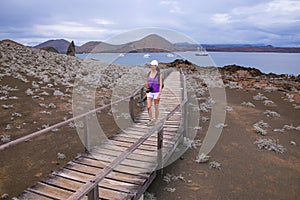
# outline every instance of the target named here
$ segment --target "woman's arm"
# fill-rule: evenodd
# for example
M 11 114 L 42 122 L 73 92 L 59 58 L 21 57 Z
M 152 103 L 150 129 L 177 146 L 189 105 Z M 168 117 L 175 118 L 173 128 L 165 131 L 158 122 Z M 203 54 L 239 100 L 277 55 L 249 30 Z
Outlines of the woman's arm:
M 148 88 L 148 74 L 147 72 L 146 79 L 146 91 Z
M 162 74 L 160 72 L 160 78 L 159 76 L 160 80 L 159 79 L 160 83 L 160 87 L 159 91 L 160 95 L 162 91 L 162 87 L 163 81 Z

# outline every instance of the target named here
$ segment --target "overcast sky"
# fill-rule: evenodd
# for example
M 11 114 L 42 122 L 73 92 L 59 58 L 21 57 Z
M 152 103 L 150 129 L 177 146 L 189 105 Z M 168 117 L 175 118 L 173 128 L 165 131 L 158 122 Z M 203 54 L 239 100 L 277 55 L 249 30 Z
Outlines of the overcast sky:
M 270 44 L 276 46 L 300 46 L 300 0 L 181 0 L 102 0 L 74 0 L 70 1 L 62 0 L 0 0 L 0 39 L 11 39 L 26 45 L 34 45 L 45 41 L 49 39 L 61 39 L 74 40 L 76 45 L 80 45 L 91 40 L 103 41 L 128 31 L 145 28 L 154 27 L 174 31 L 183 34 L 201 44 L 226 44 L 230 43 L 265 44 Z

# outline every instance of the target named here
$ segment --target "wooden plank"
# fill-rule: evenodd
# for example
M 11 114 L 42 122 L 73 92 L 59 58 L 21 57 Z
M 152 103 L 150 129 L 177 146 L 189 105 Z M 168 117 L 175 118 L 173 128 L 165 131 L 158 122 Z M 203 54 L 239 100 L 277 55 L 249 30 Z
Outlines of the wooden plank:
M 80 188 L 80 187 L 84 185 L 85 182 L 83 181 L 77 181 L 69 179 L 64 178 L 59 176 L 55 176 L 53 173 L 51 176 L 49 176 L 41 181 L 40 182 L 48 186 L 51 186 L 63 189 L 69 191 L 74 191 L 74 192 Z
M 153 163 L 154 160 L 156 160 L 156 157 L 152 156 L 147 156 L 139 154 L 133 153 L 127 157 L 129 158 L 127 159 L 137 160 L 141 160 L 141 161 Z M 104 148 L 98 147 L 94 148 L 100 151 L 98 152 L 109 155 L 118 156 L 120 155 L 121 151 L 116 151 Z
M 143 126 L 144 128 L 148 128 L 148 125 L 147 127 L 146 122 L 147 122 L 150 120 L 147 118 L 144 119 L 138 118 L 135 124 L 130 127 Z M 174 120 L 171 118 L 165 122 L 165 125 L 171 124 L 176 125 L 178 125 L 181 120 L 181 118 L 177 120 Z
M 134 143 L 132 142 L 136 142 L 140 137 L 132 135 L 122 134 L 123 135 L 118 135 L 112 138 L 113 140 L 124 141 L 124 140 Z M 157 139 L 155 138 L 150 138 L 143 143 L 144 144 L 145 144 L 153 146 L 157 146 Z M 167 147 L 173 144 L 172 142 L 168 140 L 164 140 L 163 143 L 164 141 L 164 146 L 168 146 Z
M 83 172 L 95 175 L 96 167 L 103 168 L 103 166 L 107 165 L 110 163 L 103 161 L 101 161 L 92 156 L 88 155 L 84 158 L 90 158 L 83 161 L 85 162 L 77 161 L 72 162 L 72 165 L 68 165 L 66 168 L 70 169 L 74 169 L 80 171 L 82 170 Z M 116 172 L 120 172 L 124 173 L 138 176 L 145 177 L 147 178 L 149 175 L 153 170 L 154 169 L 147 169 L 135 167 L 134 166 L 118 165 L 120 166 L 116 167 L 114 171 Z M 81 165 L 76 165 L 76 164 L 80 164 Z M 92 168 L 90 167 L 93 166 Z
M 166 125 L 171 125 L 178 126 L 180 121 L 174 121 L 168 120 L 169 121 L 166 121 L 165 125 L 168 126 Z
M 163 131 L 172 132 L 178 132 L 178 128 L 171 127 L 167 127 L 163 129 L 165 130 Z
M 125 132 L 123 133 L 129 135 L 127 136 L 136 135 L 140 137 L 144 136 L 145 133 L 142 133 L 138 131 L 135 131 L 134 128 L 131 128 L 127 131 L 129 132 Z M 175 136 L 176 134 L 177 133 L 173 131 L 173 134 L 172 131 L 166 130 L 164 130 L 164 134 L 165 138 L 171 138 Z M 149 138 L 156 140 L 157 140 L 157 134 L 153 133 L 155 134 L 152 134 Z
M 178 132 L 173 132 L 175 131 L 171 132 L 173 131 L 164 130 L 164 139 L 169 140 L 171 140 L 178 135 Z M 138 135 L 138 133 L 132 131 L 131 133 L 126 133 L 129 135 L 133 137 L 134 137 L 134 135 L 141 137 L 141 135 Z M 157 141 L 157 134 L 154 134 L 148 138 L 152 139 L 150 140 Z
M 135 137 L 133 138 L 137 137 L 140 138 L 145 137 L 145 133 L 143 133 L 134 129 L 129 129 L 131 130 L 128 130 L 122 133 L 116 135 L 116 136 L 119 135 L 127 135 L 129 137 Z M 152 138 L 150 139 L 155 140 L 155 136 L 158 134 L 153 133 L 152 135 L 148 137 L 148 139 Z
M 178 104 L 174 105 L 173 107 L 173 105 L 169 106 L 163 106 L 164 108 L 164 110 L 160 110 L 160 119 L 161 119 L 168 115 L 170 111 L 172 111 Z M 149 119 L 148 113 L 141 113 L 141 114 L 137 116 L 140 118 L 144 118 Z M 178 111 L 177 111 L 173 114 L 176 116 L 180 116 L 182 114 Z
M 132 194 L 120 192 L 111 190 L 104 188 L 99 188 L 99 195 L 100 199 L 118 200 L 122 199 L 123 200 L 128 200 L 133 199 L 131 198 L 135 195 Z
M 112 150 L 118 150 L 125 151 L 129 148 L 121 146 L 117 146 L 112 144 L 106 143 L 108 144 L 103 144 L 102 143 L 101 148 L 104 148 Z M 133 153 L 141 154 L 139 155 L 152 156 L 156 156 L 157 153 L 153 151 L 144 150 L 138 149 L 137 149 L 133 151 L 135 152 Z
M 109 190 L 112 189 L 113 191 L 109 192 L 114 194 L 116 192 L 115 190 L 119 191 L 123 193 L 133 193 L 137 191 L 140 186 L 135 184 L 129 183 L 127 183 L 120 181 L 104 178 L 99 184 L 99 189 L 104 188 Z M 42 181 L 44 183 L 55 186 L 56 187 L 60 187 L 65 188 L 69 190 L 73 190 L 75 191 L 79 189 L 84 183 L 80 180 L 74 180 L 69 179 L 59 176 L 54 176 L 50 178 Z M 112 195 L 110 194 L 108 197 L 106 192 L 104 197 L 103 195 L 102 198 L 107 198 Z M 91 180 L 92 179 L 85 181 L 86 182 Z
M 62 189 L 49 185 L 39 182 L 32 187 L 27 189 L 27 190 L 37 194 L 43 195 L 51 198 L 58 199 L 67 199 L 73 192 Z
M 121 164 L 123 165 L 137 167 L 139 168 L 152 169 L 156 167 L 155 164 L 143 161 L 133 160 L 129 159 L 125 159 Z M 117 158 L 117 157 L 110 155 L 102 154 L 99 152 L 94 151 L 90 153 L 92 154 L 91 155 L 96 158 L 100 159 L 102 161 L 111 162 Z
M 126 147 L 130 147 L 132 145 L 131 143 L 118 141 L 111 140 L 113 144 L 120 146 Z M 151 151 L 155 151 L 155 152 L 157 151 L 157 147 L 145 145 L 140 145 L 140 147 L 138 149 L 146 150 Z M 167 151 L 167 148 L 165 147 L 163 147 L 163 151 Z
M 83 169 L 81 168 L 77 168 L 77 165 L 74 165 L 70 167 L 72 169 L 66 168 L 64 168 L 54 172 L 52 173 L 56 175 L 57 176 L 59 176 L 71 179 L 78 181 L 82 181 L 86 182 L 90 180 L 94 177 L 95 173 L 95 167 L 83 165 L 87 167 L 84 169 L 85 170 L 80 172 L 78 171 Z M 146 178 L 140 176 L 123 173 L 113 171 L 113 172 L 108 175 L 107 178 L 114 179 L 124 182 L 130 183 L 138 185 L 142 185 L 146 180 Z M 81 164 L 79 163 L 78 163 L 76 164 Z M 94 173 L 93 175 L 91 174 Z
M 25 190 L 23 193 L 18 196 L 17 197 L 18 200 L 48 200 L 52 198 L 48 198 L 44 196 L 39 195 L 29 191 Z
M 132 146 L 132 143 L 131 143 L 124 141 L 118 141 L 111 139 L 110 142 L 114 145 L 126 147 L 128 148 Z M 143 144 L 139 146 L 138 149 L 146 150 L 149 151 L 156 151 L 156 147 L 148 145 L 145 145 Z
M 136 142 L 140 137 L 138 136 L 131 135 L 125 134 L 121 134 L 117 135 L 115 137 L 111 138 L 113 140 L 124 141 L 132 143 Z M 149 138 L 142 144 L 153 146 L 157 146 L 157 139 L 155 138 Z M 166 147 L 170 145 L 170 142 L 167 141 L 169 140 L 165 140 L 166 144 Z M 170 137 L 169 139 L 171 139 Z
M 140 124 L 135 124 L 127 128 L 124 132 L 126 132 L 129 128 L 129 130 L 131 129 L 135 129 L 133 128 L 139 129 L 144 132 L 145 132 L 145 128 L 144 126 L 146 125 Z M 177 120 L 169 119 L 171 120 L 166 121 L 166 124 L 170 124 L 168 123 L 173 122 L 173 124 L 177 125 L 177 127 L 180 123 L 181 119 Z M 164 126 L 164 128 L 166 127 L 168 126 Z M 146 122 L 148 120 L 147 118 Z M 147 128 L 149 128 L 148 126 Z
M 168 128 L 175 128 L 179 129 L 180 127 L 180 125 L 178 124 L 169 124 L 166 122 L 163 127 L 165 128 L 163 129 Z
M 164 130 L 164 139 L 168 144 L 169 140 L 172 144 L 173 139 L 178 137 L 181 133 L 177 132 L 179 131 L 168 130 Z M 116 137 L 119 136 L 124 137 L 139 138 L 143 136 L 138 134 L 140 133 L 132 131 L 129 133 L 125 133 L 116 135 Z M 157 142 L 157 134 L 154 134 L 148 138 L 147 141 L 149 140 L 150 141 Z M 111 139 L 115 139 L 113 138 L 115 137 L 111 138 Z

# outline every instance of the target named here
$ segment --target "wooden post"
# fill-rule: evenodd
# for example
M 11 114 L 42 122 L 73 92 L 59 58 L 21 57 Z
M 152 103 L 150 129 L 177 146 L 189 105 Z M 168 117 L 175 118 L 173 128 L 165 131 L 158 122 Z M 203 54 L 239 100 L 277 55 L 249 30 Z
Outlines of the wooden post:
M 158 131 L 157 135 L 158 133 L 157 138 L 157 159 L 158 167 L 158 171 L 160 171 L 161 176 L 163 173 L 163 160 L 162 155 L 163 157 L 162 153 L 163 143 L 163 127 Z
M 180 69 L 181 77 L 182 86 L 183 90 L 181 91 L 183 92 L 182 96 L 183 101 L 187 100 L 186 101 L 183 106 L 182 114 L 183 118 L 183 137 L 186 137 L 188 132 L 188 116 L 189 110 L 187 98 L 187 91 L 188 93 L 186 86 L 186 79 L 184 74 L 182 70 L 183 69 Z
M 92 189 L 88 194 L 88 200 L 99 200 L 99 189 L 98 185 Z
M 129 110 L 132 121 L 135 122 L 134 115 L 134 97 L 132 97 L 134 96 L 130 97 L 129 106 Z
M 183 118 L 183 137 L 186 137 L 187 136 L 188 124 L 188 110 L 187 103 L 185 103 L 183 107 L 183 116 L 182 114 Z
M 89 150 L 89 141 L 88 126 L 88 117 L 86 114 L 86 117 L 85 115 L 83 119 L 84 125 L 83 129 L 84 133 L 84 140 L 85 152 L 88 152 Z

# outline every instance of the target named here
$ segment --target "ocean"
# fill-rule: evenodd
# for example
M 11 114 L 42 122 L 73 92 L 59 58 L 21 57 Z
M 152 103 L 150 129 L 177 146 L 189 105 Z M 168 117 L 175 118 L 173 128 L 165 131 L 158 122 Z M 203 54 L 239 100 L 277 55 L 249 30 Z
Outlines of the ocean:
M 113 53 L 105 53 L 83 54 L 76 54 L 77 57 L 84 58 L 99 60 L 107 62 L 116 64 L 133 65 L 143 65 L 151 62 L 151 60 L 156 59 L 160 62 L 171 62 L 177 59 L 183 59 L 188 60 L 195 64 L 199 66 L 215 66 L 222 67 L 226 65 L 234 64 L 246 67 L 253 67 L 258 69 L 264 73 L 288 74 L 295 75 L 300 75 L 300 53 L 280 53 L 258 52 L 260 53 L 252 52 L 208 52 L 209 56 L 197 56 L 195 53 L 197 52 L 174 52 L 172 53 L 149 53 L 146 56 L 145 53 L 129 53 L 125 54 Z

